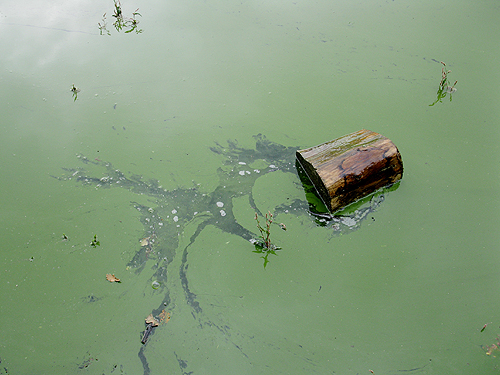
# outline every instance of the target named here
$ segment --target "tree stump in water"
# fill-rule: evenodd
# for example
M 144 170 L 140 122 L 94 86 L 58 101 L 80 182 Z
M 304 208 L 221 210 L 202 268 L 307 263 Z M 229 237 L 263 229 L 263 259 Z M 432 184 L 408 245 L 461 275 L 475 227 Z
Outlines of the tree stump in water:
M 395 183 L 402 178 L 403 170 L 402 160 L 399 151 L 392 141 L 377 133 L 364 129 L 308 149 L 296 151 L 297 160 L 315 187 L 321 198 L 331 213 L 335 212 L 381 188 Z

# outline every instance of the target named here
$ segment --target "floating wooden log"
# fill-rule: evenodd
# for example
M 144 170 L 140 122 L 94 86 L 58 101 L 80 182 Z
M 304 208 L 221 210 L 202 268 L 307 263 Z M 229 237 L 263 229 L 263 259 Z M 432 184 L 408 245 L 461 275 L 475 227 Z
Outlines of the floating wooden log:
M 393 184 L 402 178 L 403 170 L 402 160 L 399 151 L 391 140 L 377 133 L 364 129 L 317 146 L 295 152 L 297 160 L 315 187 L 320 197 L 332 214 L 333 213 L 383 187 Z

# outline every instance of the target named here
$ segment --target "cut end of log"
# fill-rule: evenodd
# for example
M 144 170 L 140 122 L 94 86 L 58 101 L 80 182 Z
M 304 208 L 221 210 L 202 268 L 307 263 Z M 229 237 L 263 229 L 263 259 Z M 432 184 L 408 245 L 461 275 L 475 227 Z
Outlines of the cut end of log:
M 315 187 L 318 194 L 329 210 L 333 213 L 366 196 L 381 188 L 394 184 L 402 178 L 403 168 L 401 156 L 397 148 L 391 140 L 377 133 L 364 129 L 316 146 L 302 150 L 298 150 L 296 154 L 297 160 Z

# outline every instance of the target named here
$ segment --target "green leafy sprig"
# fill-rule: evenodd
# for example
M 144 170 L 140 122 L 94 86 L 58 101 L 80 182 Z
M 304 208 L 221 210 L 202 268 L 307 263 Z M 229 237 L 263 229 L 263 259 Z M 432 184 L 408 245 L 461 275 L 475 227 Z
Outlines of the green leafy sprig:
M 97 235 L 94 235 L 94 239 L 91 241 L 90 245 L 95 248 L 98 246 L 100 246 L 100 241 L 97 240 Z
M 260 257 L 264 259 L 264 268 L 266 267 L 269 261 L 268 258 L 269 254 L 277 255 L 276 250 L 282 249 L 271 243 L 271 225 L 273 222 L 273 216 L 269 210 L 265 215 L 266 222 L 265 227 L 261 226 L 257 213 L 255 213 L 255 219 L 257 223 L 257 227 L 260 233 L 260 238 L 263 240 L 254 242 L 256 248 L 255 253 L 265 254 Z

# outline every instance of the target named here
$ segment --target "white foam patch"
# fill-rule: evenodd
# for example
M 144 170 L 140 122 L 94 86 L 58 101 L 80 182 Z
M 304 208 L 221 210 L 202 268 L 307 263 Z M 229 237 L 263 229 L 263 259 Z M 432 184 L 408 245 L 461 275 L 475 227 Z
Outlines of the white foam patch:
M 356 225 L 356 221 L 353 218 L 349 217 L 342 217 L 341 220 L 341 222 L 345 225 L 350 227 Z

